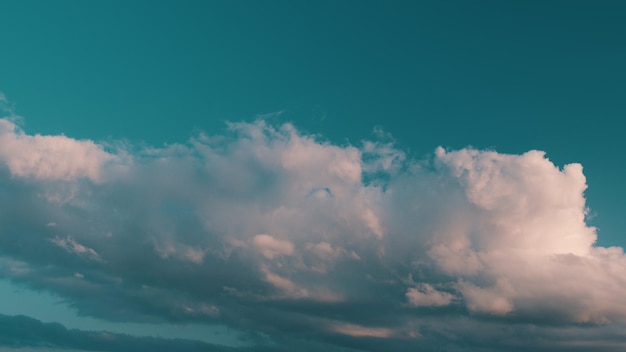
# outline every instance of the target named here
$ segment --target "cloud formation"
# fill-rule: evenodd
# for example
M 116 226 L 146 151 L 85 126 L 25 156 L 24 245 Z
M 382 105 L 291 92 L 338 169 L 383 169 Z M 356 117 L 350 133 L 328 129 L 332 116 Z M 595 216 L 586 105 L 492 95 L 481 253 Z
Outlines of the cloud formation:
M 115 158 L 103 150 L 103 148 L 92 141 L 80 141 L 63 136 L 26 135 L 12 121 L 5 119 L 0 119 L 0 156 L 13 175 L 19 177 L 33 177 L 40 180 L 63 180 L 68 181 L 80 178 L 87 178 L 97 182 L 101 176 L 101 167 L 107 162 Z
M 390 137 L 379 132 L 379 140 L 365 141 L 361 146 L 335 145 L 301 133 L 292 125 L 273 126 L 262 122 L 230 124 L 230 134 L 221 136 L 198 135 L 185 143 L 158 148 L 111 147 L 61 136 L 28 136 L 13 122 L 0 119 L 0 217 L 0 274 L 24 285 L 57 293 L 81 313 L 112 320 L 224 323 L 239 329 L 263 333 L 274 339 L 282 337 L 369 350 L 385 350 L 395 345 L 443 342 L 448 335 L 462 336 L 468 321 L 481 325 L 531 324 L 542 328 L 535 336 L 537 344 L 549 330 L 562 335 L 583 323 L 593 327 L 596 332 L 626 323 L 626 259 L 621 248 L 595 247 L 596 229 L 587 225 L 584 192 L 587 186 L 580 164 L 555 166 L 540 150 L 516 156 L 468 148 L 451 152 L 439 147 L 428 160 L 412 160 L 390 143 Z M 532 328 L 520 329 L 531 336 L 519 343 L 533 343 Z M 457 333 L 445 327 L 443 321 L 458 328 Z
M 58 352 L 65 351 L 113 351 L 117 352 L 146 351 L 191 351 L 198 352 L 202 351 L 221 352 L 249 352 L 250 348 L 232 348 L 195 341 L 176 339 L 168 339 L 148 337 L 135 337 L 123 334 L 95 331 L 70 330 L 57 323 L 43 323 L 37 320 L 23 316 L 12 316 L 0 315 L 0 345 L 3 351 L 8 347 L 14 347 L 18 351 L 54 351 Z

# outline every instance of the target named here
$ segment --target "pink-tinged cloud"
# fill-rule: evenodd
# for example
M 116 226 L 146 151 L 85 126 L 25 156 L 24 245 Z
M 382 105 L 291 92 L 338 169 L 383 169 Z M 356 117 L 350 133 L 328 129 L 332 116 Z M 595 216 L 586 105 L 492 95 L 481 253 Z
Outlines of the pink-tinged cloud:
M 523 321 L 535 324 L 626 324 L 626 257 L 621 248 L 595 246 L 596 229 L 586 224 L 585 177 L 579 164 L 557 167 L 539 150 L 516 155 L 470 149 L 447 151 L 440 148 L 427 160 L 410 160 L 383 135 L 384 140 L 364 142 L 358 146 L 338 146 L 298 132 L 292 125 L 272 126 L 262 122 L 233 124 L 228 136 L 198 135 L 185 144 L 108 153 L 97 143 L 56 136 L 28 136 L 6 120 L 0 120 L 0 175 L 6 201 L 0 204 L 0 247 L 2 251 L 0 275 L 62 295 L 82 313 L 108 319 L 218 322 L 271 334 L 284 328 L 301 337 L 313 332 L 346 338 L 413 339 L 435 325 L 431 318 L 438 312 L 461 315 L 460 319 L 489 316 L 505 321 Z
M 0 160 L 7 165 L 12 175 L 20 177 L 31 177 L 42 180 L 72 180 L 80 178 L 87 178 L 97 182 L 101 180 L 103 165 L 112 160 L 114 156 L 104 151 L 103 147 L 91 141 L 86 140 L 80 141 L 62 135 L 58 136 L 27 135 L 11 121 L 6 119 L 0 119 Z
M 293 255 L 294 251 L 294 246 L 291 242 L 277 239 L 269 235 L 265 234 L 260 234 L 255 236 L 252 240 L 254 245 L 262 254 L 264 256 L 269 259 L 273 259 L 278 256 L 288 256 Z
M 445 306 L 449 304 L 453 301 L 454 297 L 452 294 L 445 292 L 439 291 L 434 288 L 428 284 L 422 284 L 415 288 L 409 288 L 406 293 L 407 301 L 413 306 L 419 307 L 422 306 Z

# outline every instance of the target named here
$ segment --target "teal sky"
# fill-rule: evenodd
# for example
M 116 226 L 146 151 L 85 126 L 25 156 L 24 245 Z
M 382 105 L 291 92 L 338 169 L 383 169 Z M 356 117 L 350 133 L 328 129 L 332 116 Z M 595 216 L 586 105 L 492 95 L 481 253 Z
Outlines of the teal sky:
M 390 133 L 410 156 L 420 159 L 431 155 L 438 146 L 457 150 L 468 146 L 518 154 L 534 149 L 543 150 L 554 164 L 582 163 L 589 187 L 585 193 L 590 211 L 589 223 L 600 228 L 598 245 L 626 247 L 626 187 L 623 180 L 626 145 L 623 122 L 626 117 L 626 2 L 618 1 L 248 1 L 28 1 L 0 0 L 0 89 L 22 120 L 25 133 L 58 135 L 98 141 L 128 140 L 157 146 L 184 141 L 202 131 L 211 135 L 225 132 L 226 121 L 252 121 L 261 116 L 273 123 L 292 122 L 300 130 L 345 146 L 371 138 L 376 127 Z M 10 287 L 0 283 L 0 299 L 14 296 Z M 71 324 L 73 313 L 64 312 L 58 318 Z M 57 313 L 43 314 L 38 319 L 46 320 Z
M 313 2 L 295 1 L 184 1 L 176 2 L 76 1 L 34 2 L 28 1 L 3 1 L 2 42 L 1 88 L 25 119 L 25 131 L 94 139 L 125 138 L 156 144 L 186 140 L 196 129 L 211 132 L 222 129 L 225 121 L 252 120 L 256 115 L 284 111 L 283 118 L 334 141 L 357 143 L 379 125 L 419 157 L 431 152 L 438 145 L 454 148 L 473 146 L 517 153 L 532 149 L 544 150 L 555 163 L 582 162 L 591 187 L 587 193 L 605 244 L 626 244 L 621 229 L 625 228 L 626 189 L 621 186 L 624 144 L 620 122 L 626 114 L 624 99 L 626 92 L 624 3 L 619 1 L 586 2 L 578 1 L 471 2 L 369 1 Z
M 2 21 L 5 51 L 2 77 L 8 87 L 4 89 L 28 120 L 30 130 L 95 138 L 110 136 L 143 139 L 155 143 L 185 140 L 194 127 L 211 130 L 219 127 L 224 119 L 240 119 L 268 112 L 287 110 L 296 121 L 308 124 L 326 115 L 331 126 L 315 126 L 333 138 L 360 138 L 377 125 L 382 125 L 407 144 L 464 146 L 468 144 L 525 150 L 529 143 L 536 148 L 567 142 L 597 130 L 608 134 L 612 129 L 598 123 L 620 115 L 623 74 L 620 65 L 624 56 L 622 23 L 618 6 L 590 6 L 574 2 L 503 4 L 494 1 L 471 4 L 448 4 L 351 2 L 313 4 L 301 2 L 184 2 L 159 5 L 148 2 L 60 2 L 35 6 L 28 2 L 7 2 L 4 6 L 11 15 Z

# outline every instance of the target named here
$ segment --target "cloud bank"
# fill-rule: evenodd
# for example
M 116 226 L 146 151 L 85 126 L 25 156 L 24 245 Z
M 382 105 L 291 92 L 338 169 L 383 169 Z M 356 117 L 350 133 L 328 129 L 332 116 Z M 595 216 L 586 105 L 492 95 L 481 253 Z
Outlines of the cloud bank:
M 92 332 L 76 330 L 69 330 L 59 324 L 53 323 L 43 323 L 37 320 L 23 316 L 10 316 L 0 315 L 0 344 L 3 348 L 12 347 L 19 351 L 115 351 L 119 352 L 144 351 L 192 351 L 197 352 L 201 351 L 224 352 L 247 351 L 247 349 L 234 349 L 195 341 L 167 339 L 144 337 L 133 337 L 128 335 L 103 332 Z
M 546 336 L 553 336 L 551 349 L 575 349 L 571 344 L 574 329 L 593 342 L 626 323 L 626 260 L 622 248 L 594 246 L 597 231 L 585 223 L 585 178 L 579 163 L 556 167 L 540 150 L 514 155 L 470 149 L 451 151 L 440 148 L 427 160 L 410 160 L 385 134 L 357 146 L 332 144 L 304 134 L 289 124 L 274 126 L 261 121 L 231 124 L 227 136 L 198 135 L 185 143 L 160 148 L 107 145 L 61 136 L 26 135 L 14 121 L 0 118 L 0 275 L 15 282 L 59 294 L 82 314 L 116 321 L 158 321 L 218 323 L 265 335 L 277 342 L 286 339 L 374 351 L 419 346 L 457 350 L 466 344 L 505 350 L 546 347 Z M 482 327 L 505 328 L 518 323 L 518 330 L 500 333 L 520 345 L 491 342 Z M 623 347 L 623 340 L 610 345 L 594 344 L 595 350 Z

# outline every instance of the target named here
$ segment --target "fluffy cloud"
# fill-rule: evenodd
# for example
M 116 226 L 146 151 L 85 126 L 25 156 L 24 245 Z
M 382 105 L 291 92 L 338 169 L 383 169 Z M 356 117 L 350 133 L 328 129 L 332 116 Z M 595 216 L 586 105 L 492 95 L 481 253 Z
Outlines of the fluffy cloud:
M 364 142 L 361 146 L 337 146 L 300 133 L 292 125 L 270 126 L 263 122 L 232 124 L 229 136 L 198 135 L 183 145 L 107 152 L 102 145 L 61 136 L 28 136 L 8 120 L 0 120 L 0 239 L 0 274 L 25 285 L 58 293 L 82 313 L 112 320 L 221 322 L 240 329 L 262 332 L 277 340 L 282 336 L 370 350 L 388 350 L 393 346 L 432 342 L 432 336 L 447 336 L 442 319 L 452 316 L 461 327 L 468 320 L 486 324 L 514 322 L 568 328 L 580 323 L 615 326 L 626 322 L 626 259 L 621 248 L 595 247 L 596 230 L 586 224 L 585 179 L 580 164 L 557 167 L 538 150 L 516 156 L 470 149 L 449 151 L 439 148 L 429 160 L 412 161 L 380 132 L 381 140 Z
M 94 181 L 101 180 L 101 169 L 105 163 L 115 158 L 103 150 L 103 148 L 92 141 L 80 141 L 63 136 L 57 136 L 27 135 L 15 125 L 15 123 L 7 119 L 0 119 L 0 157 L 8 167 L 12 175 L 20 177 L 33 177 L 40 180 L 71 180 L 79 178 L 88 178 Z

